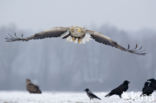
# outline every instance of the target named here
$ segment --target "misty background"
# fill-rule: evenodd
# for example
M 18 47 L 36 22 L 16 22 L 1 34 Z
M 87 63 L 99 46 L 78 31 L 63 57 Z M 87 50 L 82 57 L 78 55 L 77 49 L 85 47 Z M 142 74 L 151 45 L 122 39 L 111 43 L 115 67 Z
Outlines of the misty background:
M 117 49 L 98 43 L 93 40 L 81 45 L 68 42 L 59 38 L 53 38 L 41 40 L 34 40 L 27 42 L 5 42 L 5 37 L 7 37 L 7 34 L 13 34 L 16 32 L 18 36 L 22 33 L 26 34 L 25 36 L 33 34 L 31 32 L 18 29 L 15 25 L 13 25 L 6 27 L 0 27 L 0 32 L 1 36 L 0 41 L 0 78 L 0 90 L 21 90 L 25 89 L 25 78 L 31 78 L 36 84 L 40 85 L 43 90 L 65 90 L 78 91 L 82 90 L 87 87 L 89 87 L 95 90 L 107 90 L 115 87 L 121 83 L 122 81 L 126 79 L 131 81 L 130 90 L 140 90 L 147 79 L 156 76 L 156 72 L 155 69 L 156 65 L 155 61 L 156 55 L 156 48 L 154 47 L 156 36 L 154 31 L 146 29 L 138 31 L 132 33 L 139 34 L 143 36 L 135 38 L 129 35 L 133 32 L 128 32 L 120 30 L 113 26 L 107 25 L 103 25 L 97 28 L 96 27 L 92 28 L 107 35 L 118 42 L 122 45 L 127 46 L 128 43 L 130 43 L 132 48 L 135 47 L 135 43 L 141 44 L 148 54 L 145 56 L 140 56 L 121 51 Z
M 63 0 L 24 0 L 0 0 L 0 15 L 1 13 L 0 22 L 0 90 L 25 90 L 25 79 L 29 77 L 32 81 L 40 86 L 42 90 L 63 91 L 81 91 L 88 87 L 95 91 L 107 91 L 119 85 L 126 79 L 131 81 L 129 90 L 141 90 L 145 81 L 150 78 L 156 77 L 156 69 L 155 71 L 156 63 L 156 50 L 155 46 L 156 42 L 156 15 L 155 11 L 156 7 L 155 5 L 156 1 L 154 0 L 146 1 L 148 0 L 120 0 L 116 1 L 112 0 Z M 145 56 L 140 56 L 124 52 L 114 48 L 98 43 L 93 40 L 81 45 L 68 42 L 59 38 L 54 38 L 39 40 L 34 40 L 27 42 L 14 42 L 10 43 L 6 42 L 4 38 L 8 36 L 7 34 L 13 34 L 16 32 L 18 36 L 23 33 L 25 37 L 33 34 L 37 32 L 57 26 L 71 26 L 74 25 L 78 25 L 101 32 L 126 47 L 129 43 L 133 49 L 136 43 L 149 53 Z

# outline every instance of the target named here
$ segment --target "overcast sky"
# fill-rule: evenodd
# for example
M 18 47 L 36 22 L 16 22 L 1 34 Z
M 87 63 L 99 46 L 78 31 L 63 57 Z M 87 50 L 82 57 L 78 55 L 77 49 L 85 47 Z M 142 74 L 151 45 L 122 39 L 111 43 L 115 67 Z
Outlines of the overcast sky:
M 94 25 L 99 26 L 103 24 L 110 24 L 115 26 L 119 28 L 119 29 L 130 30 L 138 30 L 144 28 L 148 28 L 156 30 L 156 0 L 0 0 L 0 26 L 12 24 L 12 23 L 16 24 L 19 28 L 36 30 L 50 28 L 54 26 L 69 26 L 73 25 L 86 26 Z

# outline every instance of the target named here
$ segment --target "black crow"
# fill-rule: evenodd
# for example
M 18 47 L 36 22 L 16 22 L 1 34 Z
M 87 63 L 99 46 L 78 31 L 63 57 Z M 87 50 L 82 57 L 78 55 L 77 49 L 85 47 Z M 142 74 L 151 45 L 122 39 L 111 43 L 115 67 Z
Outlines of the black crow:
M 128 85 L 130 82 L 126 80 L 121 84 L 121 85 L 114 89 L 108 94 L 104 97 L 108 97 L 113 95 L 117 95 L 121 98 L 123 97 L 121 96 L 123 92 L 127 91 L 128 89 Z
M 100 100 L 102 99 L 98 97 L 94 94 L 87 88 L 83 91 L 86 91 L 87 94 L 90 99 L 90 100 L 96 98 L 94 99 L 98 99 Z
M 147 82 L 150 82 L 150 86 L 155 90 L 156 90 L 156 80 L 153 78 L 149 79 L 148 78 Z
M 142 94 L 139 96 L 149 96 L 153 93 L 154 89 L 151 87 L 151 82 L 147 81 L 146 81 L 142 90 Z
M 41 91 L 38 86 L 32 83 L 30 79 L 26 79 L 26 88 L 29 92 L 30 93 L 36 93 L 41 94 Z

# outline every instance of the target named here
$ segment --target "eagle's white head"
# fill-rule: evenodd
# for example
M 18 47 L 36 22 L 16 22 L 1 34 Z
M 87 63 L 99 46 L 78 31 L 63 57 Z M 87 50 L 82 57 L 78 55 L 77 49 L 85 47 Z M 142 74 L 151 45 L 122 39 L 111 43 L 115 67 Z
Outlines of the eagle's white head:
M 79 38 L 81 38 L 85 35 L 86 31 L 84 28 L 76 26 L 72 26 L 72 28 L 71 26 L 69 30 L 71 34 L 71 36 Z
M 67 40 L 70 41 L 77 43 L 84 43 L 90 40 L 90 35 L 86 34 L 86 29 L 78 26 L 71 26 L 69 29 L 69 31 L 71 35 L 71 36 L 68 37 Z

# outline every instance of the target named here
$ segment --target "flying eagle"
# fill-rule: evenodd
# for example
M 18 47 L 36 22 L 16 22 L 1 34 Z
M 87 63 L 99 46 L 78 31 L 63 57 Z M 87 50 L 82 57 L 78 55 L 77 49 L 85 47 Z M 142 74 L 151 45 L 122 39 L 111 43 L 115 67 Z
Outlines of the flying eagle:
M 90 39 L 94 39 L 96 42 L 103 43 L 103 44 L 111 46 L 127 52 L 139 55 L 145 55 L 146 53 L 142 51 L 139 51 L 143 48 L 141 46 L 139 49 L 137 43 L 136 46 L 134 49 L 130 49 L 130 48 L 129 44 L 127 48 L 126 48 L 120 45 L 116 42 L 114 41 L 110 38 L 102 34 L 102 33 L 91 30 L 86 29 L 82 27 L 76 26 L 73 26 L 69 27 L 56 27 L 52 29 L 40 32 L 33 35 L 29 37 L 25 37 L 25 39 L 22 34 L 21 37 L 17 37 L 16 34 L 16 32 L 14 36 L 10 35 L 10 37 L 5 39 L 7 42 L 20 41 L 27 41 L 35 39 L 41 39 L 53 37 L 62 37 L 62 39 L 68 39 L 66 40 L 71 41 L 77 43 L 84 43 L 90 40 Z

